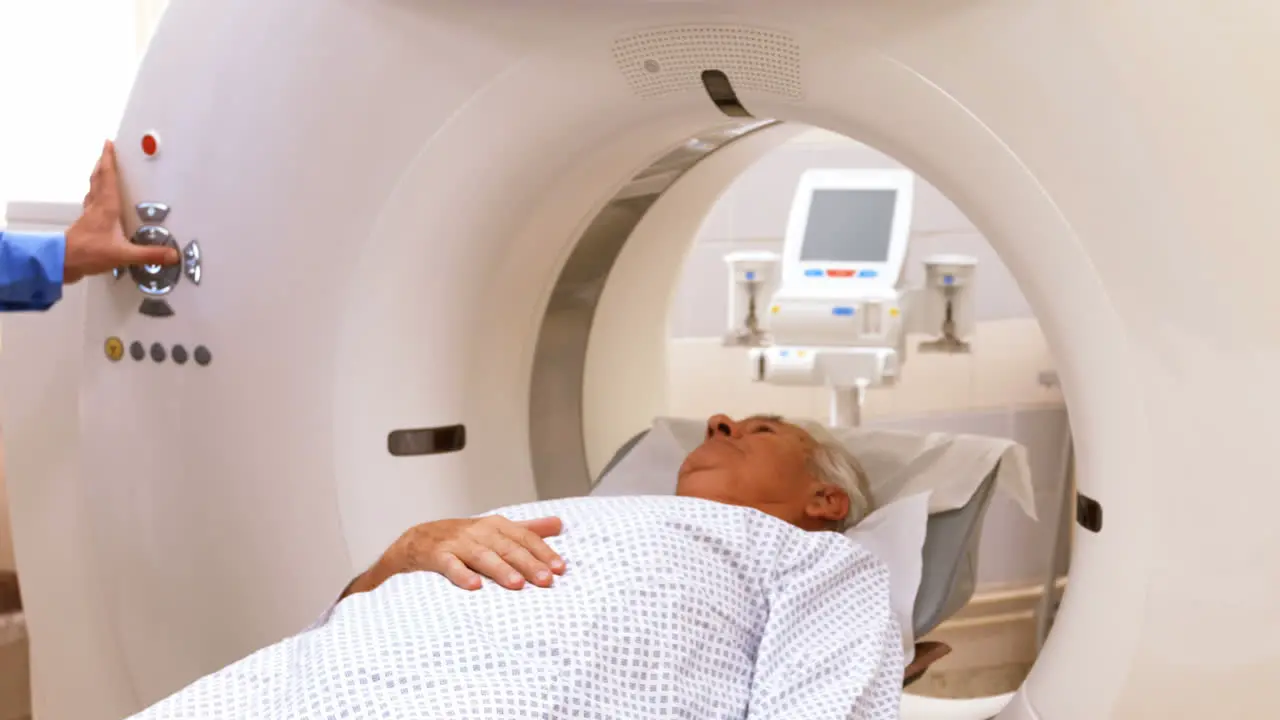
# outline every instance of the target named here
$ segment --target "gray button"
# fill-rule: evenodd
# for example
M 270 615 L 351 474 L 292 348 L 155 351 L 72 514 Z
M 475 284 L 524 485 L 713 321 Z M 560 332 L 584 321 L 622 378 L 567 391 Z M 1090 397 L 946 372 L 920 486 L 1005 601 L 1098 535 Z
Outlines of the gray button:
M 149 202 L 141 202 L 136 207 L 137 213 L 141 221 L 148 223 L 160 223 L 164 221 L 169 212 L 169 207 L 163 203 Z
M 141 292 L 153 297 L 168 295 L 182 276 L 182 263 L 178 264 L 165 266 L 153 265 L 130 266 L 129 270 L 131 277 Z M 178 250 L 177 243 L 168 230 L 162 227 L 151 225 L 145 225 L 138 228 L 132 239 L 133 244 L 149 246 L 165 246 Z
M 201 263 L 202 259 L 201 250 L 197 240 L 193 239 L 187 245 L 183 251 L 183 270 L 189 280 L 194 284 L 198 286 L 202 275 Z
M 211 360 L 211 353 L 205 346 L 201 345 L 196 347 L 194 351 L 194 359 L 196 363 L 202 366 L 206 366 L 210 364 Z
M 153 343 L 150 349 L 151 359 L 157 363 L 162 363 L 166 358 L 166 350 L 164 346 L 159 343 Z
M 174 362 L 180 365 L 182 365 L 186 363 L 188 359 L 188 355 L 187 351 L 183 345 L 177 344 L 172 348 L 171 355 Z
M 153 298 L 146 298 L 142 302 L 139 308 L 139 312 L 144 315 L 157 318 L 174 316 L 174 312 L 170 305 L 163 299 Z
M 146 352 L 141 342 L 135 341 L 130 344 L 130 354 L 133 359 L 137 361 L 144 360 Z

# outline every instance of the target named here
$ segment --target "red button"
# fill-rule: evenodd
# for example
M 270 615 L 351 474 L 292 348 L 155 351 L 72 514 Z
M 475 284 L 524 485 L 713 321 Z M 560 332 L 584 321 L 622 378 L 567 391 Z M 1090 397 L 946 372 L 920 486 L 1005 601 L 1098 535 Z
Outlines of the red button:
M 142 137 L 141 145 L 143 152 L 148 156 L 154 156 L 158 150 L 158 140 L 153 133 L 148 133 Z
M 828 277 L 840 277 L 842 278 L 853 277 L 855 270 L 844 270 L 828 269 L 827 272 Z

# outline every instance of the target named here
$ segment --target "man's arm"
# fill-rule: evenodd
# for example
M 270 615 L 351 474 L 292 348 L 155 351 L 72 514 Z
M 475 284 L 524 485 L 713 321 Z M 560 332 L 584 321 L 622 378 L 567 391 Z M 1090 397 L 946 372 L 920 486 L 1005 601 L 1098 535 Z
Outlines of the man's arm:
M 62 233 L 32 233 L 0 232 L 0 312 L 31 311 L 43 311 L 53 306 L 62 296 L 66 242 Z
M 888 569 L 863 549 L 847 547 L 848 539 L 834 534 L 817 541 L 803 542 L 781 556 L 771 592 L 769 616 L 758 651 L 749 704 L 748 720 L 898 720 L 903 678 L 902 634 L 890 606 Z
M 32 233 L 0 232 L 0 312 L 47 310 L 62 298 L 64 284 L 72 284 L 87 276 L 105 273 L 121 267 L 152 264 L 173 265 L 180 261 L 180 253 L 174 247 L 135 245 L 124 234 L 121 212 L 121 196 L 113 144 L 107 141 L 92 175 L 82 214 L 65 233 Z
M 401 573 L 422 571 L 440 573 L 461 589 L 474 590 L 481 588 L 481 574 L 508 589 L 519 590 L 527 581 L 546 588 L 552 584 L 552 575 L 564 573 L 564 560 L 542 540 L 561 532 L 561 521 L 553 516 L 518 522 L 496 515 L 481 517 L 435 521 L 421 524 L 407 531 L 367 570 L 350 581 L 327 611 L 306 630 L 313 630 L 326 624 L 336 605 L 349 596 L 374 590 L 391 577 Z

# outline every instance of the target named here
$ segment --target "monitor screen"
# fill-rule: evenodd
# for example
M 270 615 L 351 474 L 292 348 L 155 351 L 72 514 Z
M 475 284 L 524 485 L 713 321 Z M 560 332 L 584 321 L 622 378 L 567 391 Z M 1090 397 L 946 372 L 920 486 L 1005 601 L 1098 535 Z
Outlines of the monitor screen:
M 800 257 L 801 262 L 887 262 L 889 254 L 897 192 L 891 189 L 818 189 L 813 192 Z

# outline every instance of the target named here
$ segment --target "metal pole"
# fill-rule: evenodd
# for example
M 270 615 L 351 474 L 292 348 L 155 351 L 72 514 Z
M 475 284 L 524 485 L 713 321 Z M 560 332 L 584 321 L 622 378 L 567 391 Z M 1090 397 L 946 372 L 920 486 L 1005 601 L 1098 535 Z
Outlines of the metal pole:
M 865 400 L 865 383 L 854 387 L 830 387 L 829 424 L 833 427 L 845 427 L 856 428 L 861 426 L 862 407 Z

